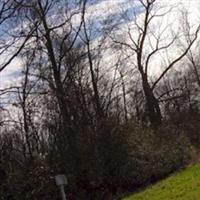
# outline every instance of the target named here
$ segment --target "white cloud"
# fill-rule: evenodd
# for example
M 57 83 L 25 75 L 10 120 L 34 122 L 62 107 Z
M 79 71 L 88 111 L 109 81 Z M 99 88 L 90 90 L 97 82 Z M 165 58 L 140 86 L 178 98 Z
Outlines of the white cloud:
M 23 63 L 21 58 L 17 57 L 16 57 L 0 74 L 0 89 L 7 87 L 19 85 L 18 84 L 20 80 L 20 76 L 19 75 L 22 69 L 22 63 Z

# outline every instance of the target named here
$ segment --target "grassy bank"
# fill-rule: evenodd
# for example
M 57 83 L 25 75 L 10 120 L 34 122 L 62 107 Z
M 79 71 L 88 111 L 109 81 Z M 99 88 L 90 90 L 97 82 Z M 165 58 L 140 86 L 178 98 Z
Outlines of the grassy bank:
M 148 188 L 144 191 L 125 198 L 122 200 L 199 200 L 200 198 L 200 164 L 196 164 L 185 169 L 156 184 Z

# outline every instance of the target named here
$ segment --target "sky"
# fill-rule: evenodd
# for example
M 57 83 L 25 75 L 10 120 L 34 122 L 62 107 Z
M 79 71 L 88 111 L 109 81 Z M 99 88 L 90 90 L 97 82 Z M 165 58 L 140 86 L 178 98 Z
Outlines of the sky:
M 101 28 L 102 24 L 102 22 L 108 19 L 112 19 L 118 21 L 116 22 L 120 22 L 120 18 L 119 14 L 122 10 L 128 12 L 126 13 L 131 13 L 133 10 L 140 14 L 142 13 L 142 9 L 138 6 L 137 1 L 138 0 L 130 0 L 131 3 L 133 2 L 135 6 L 133 9 L 131 6 L 132 4 L 128 4 L 127 1 L 129 0 L 91 0 L 89 5 L 87 9 L 87 17 L 96 27 Z M 0 89 L 11 86 L 12 85 L 16 86 L 20 81 L 20 77 L 19 75 L 22 68 L 22 62 L 21 58 L 17 57 L 9 64 L 6 69 L 1 72 L 0 73 Z M 161 5 L 165 5 L 169 6 L 170 4 L 175 5 L 175 4 L 179 6 L 179 7 L 184 6 L 190 13 L 190 20 L 195 23 L 198 23 L 198 19 L 200 22 L 200 0 L 158 0 Z M 95 32 L 94 34 L 93 32 L 93 38 L 94 40 L 101 36 L 99 32 Z M 173 21 L 178 19 L 178 17 L 177 16 L 172 14 L 169 18 Z M 0 63 L 6 59 L 6 55 L 0 57 Z

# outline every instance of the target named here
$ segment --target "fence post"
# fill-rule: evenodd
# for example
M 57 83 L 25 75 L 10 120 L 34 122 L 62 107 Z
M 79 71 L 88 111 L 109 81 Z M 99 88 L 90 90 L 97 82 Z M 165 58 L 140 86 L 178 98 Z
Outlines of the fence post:
M 67 200 L 66 198 L 65 189 L 64 191 L 64 186 L 67 185 L 67 180 L 65 176 L 66 175 L 56 175 L 55 178 L 56 184 L 59 188 L 61 193 L 62 200 Z

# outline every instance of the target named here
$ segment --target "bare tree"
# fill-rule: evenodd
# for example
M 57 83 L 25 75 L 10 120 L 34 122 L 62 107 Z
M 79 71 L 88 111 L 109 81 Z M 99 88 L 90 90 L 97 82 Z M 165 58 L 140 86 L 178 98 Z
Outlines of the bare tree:
M 195 76 L 196 81 L 199 87 L 200 87 L 200 82 L 199 67 L 198 60 L 199 47 L 198 42 L 194 47 L 193 49 L 189 49 L 189 50 L 186 57 L 189 61 L 189 63 Z M 181 14 L 183 21 L 183 30 L 185 37 L 185 44 L 184 44 L 180 42 L 184 49 L 185 48 L 192 42 L 192 38 L 190 33 L 193 28 L 189 20 L 189 15 L 188 11 L 184 9 Z M 198 53 L 196 53 L 197 51 Z
M 91 43 L 91 39 L 89 37 L 86 23 L 85 19 L 85 15 L 83 15 L 83 24 L 84 38 L 83 40 L 87 48 L 87 54 L 89 65 L 90 72 L 91 76 L 93 90 L 94 92 L 94 97 L 96 106 L 96 112 L 99 117 L 103 117 L 102 103 L 101 103 L 99 94 L 98 83 L 97 76 L 95 72 L 93 60 L 92 56 Z M 88 1 L 85 1 L 85 6 L 87 2 Z
M 19 21 L 18 12 L 19 14 L 21 7 L 20 5 L 23 1 L 17 2 L 14 0 L 8 0 L 6 1 L 1 1 L 0 4 L 0 25 L 1 29 L 0 38 L 0 56 L 2 56 L 2 60 L 0 67 L 0 72 L 4 70 L 19 54 L 25 46 L 28 41 L 35 30 L 35 27 L 32 27 L 29 32 L 25 35 L 23 34 L 23 30 Z
M 37 0 L 28 1 L 18 2 L 23 10 L 22 17 L 21 17 L 25 24 L 28 24 L 29 31 L 34 26 L 34 30 L 30 36 L 31 40 L 24 50 L 25 51 L 29 49 L 35 49 L 36 72 L 32 74 L 33 77 L 37 77 L 47 82 L 52 94 L 56 99 L 58 105 L 57 105 L 55 110 L 59 112 L 59 121 L 56 127 L 56 131 L 51 138 L 54 138 L 53 148 L 56 149 L 57 156 L 54 153 L 56 162 L 53 164 L 57 167 L 59 164 L 59 170 L 65 171 L 66 173 L 71 175 L 74 182 L 76 181 L 78 170 L 78 157 L 79 157 L 77 140 L 78 134 L 76 130 L 79 125 L 76 121 L 76 117 L 79 113 L 74 111 L 75 108 L 74 94 L 75 87 L 73 83 L 75 69 L 79 60 L 76 56 L 77 52 L 76 51 L 77 39 L 83 22 L 84 8 L 84 3 L 77 4 L 75 9 L 71 9 L 72 3 L 66 4 L 62 1 L 47 0 L 43 1 Z M 78 24 L 73 21 L 76 16 L 79 19 Z M 73 91 L 71 88 L 74 86 Z
M 172 12 L 172 8 L 167 8 L 163 11 L 159 12 L 156 8 L 157 0 L 139 0 L 140 5 L 143 11 L 142 16 L 142 20 L 139 14 L 135 13 L 133 23 L 133 28 L 128 23 L 127 32 L 128 42 L 120 40 L 115 36 L 116 34 L 111 35 L 111 37 L 115 43 L 124 47 L 135 53 L 136 62 L 136 66 L 140 74 L 141 78 L 142 86 L 145 97 L 149 121 L 154 126 L 161 124 L 162 116 L 158 100 L 155 94 L 156 87 L 163 78 L 178 62 L 182 60 L 183 57 L 187 55 L 192 46 L 197 39 L 200 28 L 200 26 L 198 26 L 191 37 L 191 39 L 185 49 L 171 61 L 169 61 L 165 69 L 160 69 L 160 73 L 156 79 L 151 84 L 149 73 L 150 63 L 155 56 L 160 56 L 159 53 L 174 48 L 174 45 L 180 36 L 180 33 L 176 34 L 171 38 L 170 41 L 162 45 L 163 35 L 169 27 L 165 27 L 159 31 L 159 34 L 154 33 L 151 26 L 154 21 L 158 18 L 163 19 L 168 13 Z M 151 42 L 153 37 L 154 44 Z M 150 51 L 146 50 L 150 47 Z

